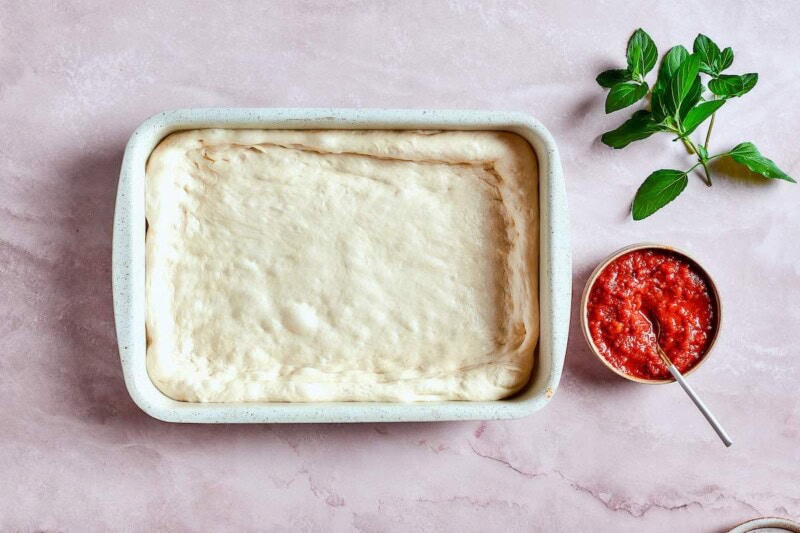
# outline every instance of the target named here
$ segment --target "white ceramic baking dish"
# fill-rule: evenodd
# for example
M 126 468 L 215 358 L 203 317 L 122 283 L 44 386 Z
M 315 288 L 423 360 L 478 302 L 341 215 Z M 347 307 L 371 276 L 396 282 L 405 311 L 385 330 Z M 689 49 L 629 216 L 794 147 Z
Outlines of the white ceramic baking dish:
M 167 111 L 149 118 L 134 131 L 126 147 L 119 181 L 113 230 L 113 295 L 117 337 L 126 386 L 134 402 L 148 414 L 163 421 L 205 423 L 248 423 L 408 421 L 432 421 L 517 418 L 525 416 L 544 406 L 554 394 L 561 375 L 568 337 L 571 296 L 571 252 L 566 193 L 558 151 L 552 136 L 539 122 L 524 114 L 488 111 L 369 109 L 290 109 L 248 108 L 234 109 L 212 108 Z M 540 216 L 540 336 L 532 379 L 522 391 L 509 399 L 481 402 L 452 401 L 413 403 L 347 402 L 325 403 L 192 403 L 175 401 L 161 393 L 150 380 L 146 367 L 145 300 L 145 165 L 152 150 L 167 135 L 175 131 L 198 128 L 321 129 L 387 129 L 502 130 L 517 133 L 528 140 L 536 152 L 539 164 Z

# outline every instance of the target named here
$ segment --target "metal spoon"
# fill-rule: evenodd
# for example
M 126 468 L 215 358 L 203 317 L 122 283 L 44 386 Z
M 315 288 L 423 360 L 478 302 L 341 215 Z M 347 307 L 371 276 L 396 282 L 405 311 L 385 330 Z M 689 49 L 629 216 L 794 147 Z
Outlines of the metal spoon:
M 728 434 L 708 408 L 695 392 L 685 379 L 681 373 L 675 366 L 661 347 L 659 342 L 662 330 L 659 321 L 654 317 L 644 316 L 651 324 L 655 338 L 656 349 L 659 355 L 673 377 L 681 386 L 715 431 L 726 447 L 730 447 L 732 442 Z

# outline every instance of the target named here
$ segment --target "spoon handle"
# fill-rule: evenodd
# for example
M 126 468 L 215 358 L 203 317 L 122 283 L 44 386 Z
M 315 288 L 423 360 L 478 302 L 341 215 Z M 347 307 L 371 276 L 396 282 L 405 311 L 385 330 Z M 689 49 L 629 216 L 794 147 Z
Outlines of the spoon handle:
M 680 385 L 701 412 L 723 442 L 727 448 L 733 444 L 730 437 L 712 413 L 691 387 L 677 368 L 671 363 L 668 368 L 671 374 Z

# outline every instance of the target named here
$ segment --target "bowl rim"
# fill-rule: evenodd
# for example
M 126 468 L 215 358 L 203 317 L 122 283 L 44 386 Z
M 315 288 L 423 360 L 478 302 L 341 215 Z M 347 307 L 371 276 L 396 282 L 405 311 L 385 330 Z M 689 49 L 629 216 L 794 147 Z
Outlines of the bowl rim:
M 624 255 L 633 251 L 649 249 L 664 250 L 676 254 L 689 262 L 703 275 L 709 286 L 716 310 L 714 325 L 714 332 L 711 342 L 697 363 L 690 369 L 683 373 L 684 377 L 690 375 L 706 362 L 713 350 L 720 335 L 723 314 L 722 303 L 716 282 L 710 274 L 697 259 L 682 249 L 666 244 L 651 242 L 642 242 L 628 245 L 621 248 L 612 253 L 597 265 L 590 275 L 585 284 L 580 303 L 580 320 L 584 338 L 592 353 L 609 369 L 617 375 L 633 382 L 650 385 L 668 384 L 675 382 L 675 378 L 659 379 L 645 379 L 627 374 L 616 368 L 602 355 L 592 339 L 588 321 L 588 299 L 592 288 L 600 274 L 611 262 Z

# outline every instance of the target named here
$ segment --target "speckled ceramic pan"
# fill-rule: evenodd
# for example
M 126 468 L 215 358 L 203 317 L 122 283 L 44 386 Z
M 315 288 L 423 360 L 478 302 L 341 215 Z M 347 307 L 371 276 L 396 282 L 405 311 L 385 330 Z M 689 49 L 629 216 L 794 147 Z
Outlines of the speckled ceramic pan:
M 118 188 L 113 233 L 113 294 L 117 337 L 126 386 L 134 402 L 150 416 L 169 422 L 234 423 L 413 421 L 429 421 L 519 418 L 540 409 L 551 399 L 558 385 L 565 355 L 569 326 L 571 294 L 571 253 L 566 193 L 558 151 L 552 136 L 540 123 L 525 114 L 487 111 L 432 110 L 304 109 L 215 108 L 174 110 L 158 114 L 142 123 L 131 136 L 124 155 Z M 145 164 L 152 150 L 168 134 L 181 130 L 213 127 L 276 129 L 393 129 L 502 130 L 517 133 L 528 140 L 536 152 L 539 164 L 540 220 L 540 332 L 535 365 L 530 382 L 522 391 L 509 399 L 481 402 L 368 403 L 363 402 L 309 403 L 192 403 L 175 401 L 161 393 L 151 381 L 146 369 L 145 302 Z

